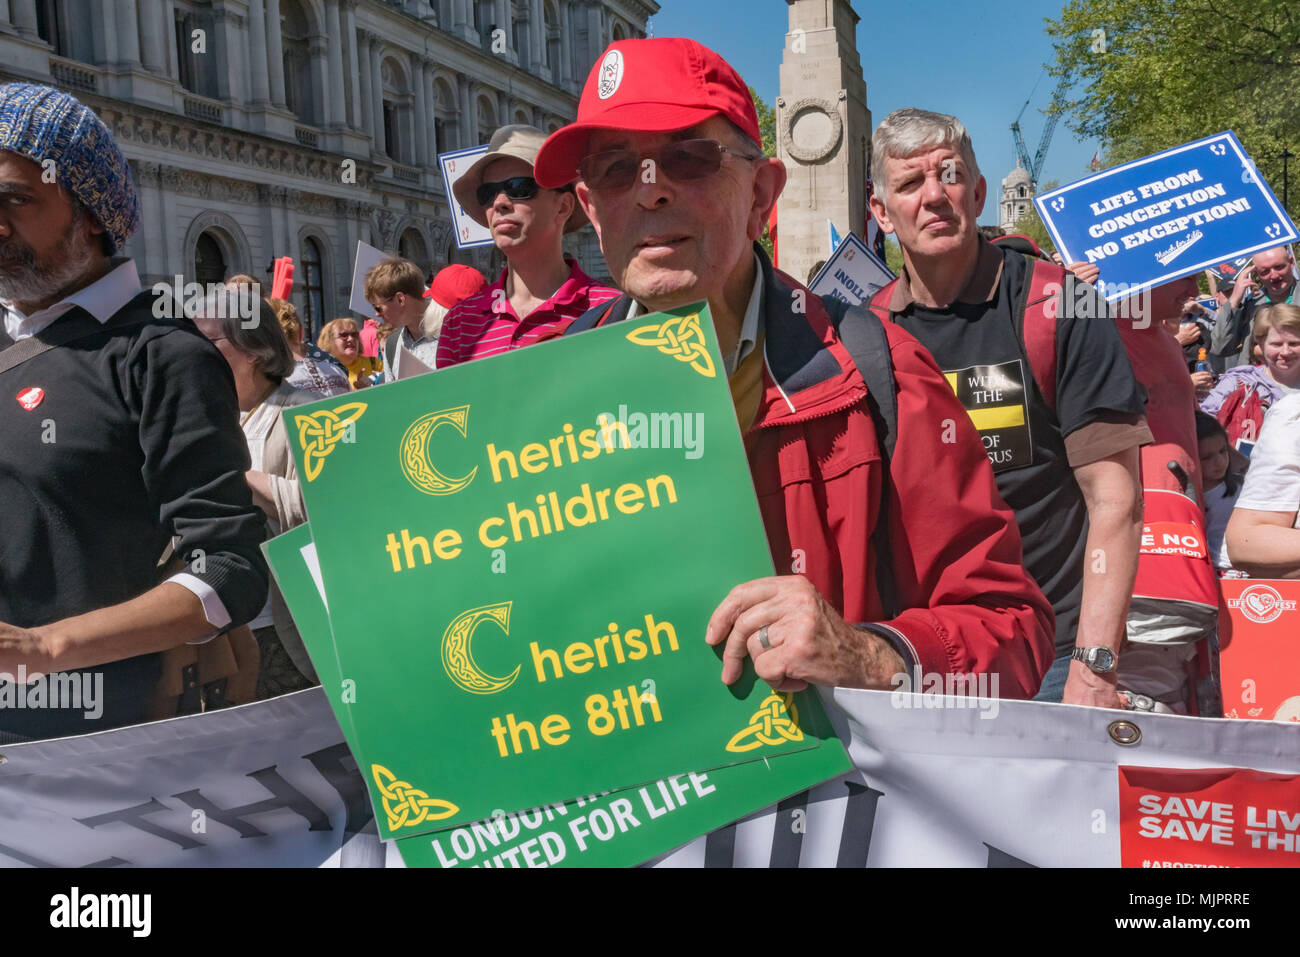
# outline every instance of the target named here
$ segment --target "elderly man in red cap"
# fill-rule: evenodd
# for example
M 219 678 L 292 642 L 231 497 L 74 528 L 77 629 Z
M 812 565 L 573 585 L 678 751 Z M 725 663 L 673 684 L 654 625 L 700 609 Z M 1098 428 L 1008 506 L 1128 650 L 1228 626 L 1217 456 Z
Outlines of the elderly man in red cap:
M 465 213 L 487 229 L 508 263 L 498 280 L 452 309 L 444 321 L 436 359 L 439 368 L 494 355 L 539 341 L 592 307 L 614 299 L 618 292 L 596 283 L 562 253 L 563 236 L 585 225 L 586 217 L 577 204 L 568 179 L 542 189 L 533 175 L 533 164 L 546 134 L 531 126 L 513 125 L 499 128 L 490 139 L 489 150 L 458 178 L 452 190 Z
M 762 156 L 757 119 L 747 85 L 723 59 L 693 40 L 667 38 L 615 42 L 587 78 L 575 123 L 551 135 L 537 158 L 536 177 L 545 186 L 578 180 L 576 194 L 598 232 L 609 268 L 626 295 L 575 320 L 568 332 L 707 299 L 716 329 L 774 562 L 783 575 L 737 584 L 712 615 L 705 640 L 724 644 L 722 681 L 735 682 L 748 655 L 758 676 L 781 692 L 816 685 L 878 688 L 899 687 L 897 676 L 990 673 L 996 694 L 1022 698 L 1034 695 L 1051 657 L 1052 611 L 1043 594 L 1022 567 L 1020 540 L 1013 517 L 999 497 L 979 436 L 931 358 L 908 333 L 877 322 L 869 329 L 886 385 L 868 387 L 862 370 L 840 336 L 824 301 L 772 265 L 756 242 L 787 178 L 782 162 Z

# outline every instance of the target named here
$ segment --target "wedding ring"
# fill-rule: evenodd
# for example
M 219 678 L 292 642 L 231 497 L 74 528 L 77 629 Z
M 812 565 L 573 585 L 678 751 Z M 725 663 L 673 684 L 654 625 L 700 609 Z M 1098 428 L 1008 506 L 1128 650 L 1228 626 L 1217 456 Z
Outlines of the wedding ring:
M 768 635 L 768 626 L 766 625 L 760 629 L 759 636 L 760 645 L 766 650 L 772 648 Z

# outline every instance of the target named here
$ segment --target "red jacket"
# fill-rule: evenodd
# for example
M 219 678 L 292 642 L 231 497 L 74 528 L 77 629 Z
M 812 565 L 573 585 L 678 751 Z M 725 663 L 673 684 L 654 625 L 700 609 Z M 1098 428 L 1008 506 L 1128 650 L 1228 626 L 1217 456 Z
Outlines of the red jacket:
M 936 674 L 998 673 L 1000 697 L 1032 698 L 1054 656 L 1054 617 L 1049 603 L 1023 567 L 1020 536 L 1013 514 L 1001 500 L 978 433 L 927 351 L 906 330 L 885 324 L 898 388 L 898 439 L 886 484 L 875 428 L 865 403 L 865 382 L 836 334 L 819 299 L 760 256 L 764 273 L 765 390 L 754 425 L 744 436 L 749 463 L 777 574 L 803 573 L 848 622 L 881 624 L 908 664 Z M 884 621 L 871 544 L 883 483 L 889 488 L 891 562 L 904 612 Z M 622 296 L 605 315 L 624 318 L 630 301 Z M 802 290 L 807 314 L 794 312 L 795 290 Z

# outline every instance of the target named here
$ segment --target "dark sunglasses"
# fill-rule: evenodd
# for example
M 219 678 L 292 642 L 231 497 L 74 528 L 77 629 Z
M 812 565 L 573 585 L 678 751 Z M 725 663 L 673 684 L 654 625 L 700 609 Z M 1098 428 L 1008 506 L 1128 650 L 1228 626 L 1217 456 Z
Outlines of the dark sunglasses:
M 750 162 L 761 157 L 742 154 L 710 139 L 696 139 L 668 143 L 650 154 L 659 168 L 671 179 L 679 181 L 697 180 L 716 174 L 721 168 L 723 153 L 729 153 Z M 588 155 L 579 164 L 580 175 L 589 188 L 601 190 L 626 188 L 634 182 L 641 169 L 642 155 L 637 151 L 630 149 L 615 149 Z
M 476 193 L 476 198 L 480 206 L 485 207 L 489 206 L 502 191 L 512 200 L 525 200 L 534 198 L 538 193 L 540 188 L 535 179 L 529 176 L 515 176 L 499 182 L 485 182 L 478 186 Z

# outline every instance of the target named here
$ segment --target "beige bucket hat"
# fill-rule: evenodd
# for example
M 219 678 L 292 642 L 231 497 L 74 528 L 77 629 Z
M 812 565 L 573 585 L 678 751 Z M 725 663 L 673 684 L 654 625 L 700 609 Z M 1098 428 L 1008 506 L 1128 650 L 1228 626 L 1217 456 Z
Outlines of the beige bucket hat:
M 531 166 L 535 164 L 538 153 L 547 136 L 544 131 L 528 125 L 507 125 L 496 130 L 490 139 L 488 152 L 480 158 L 456 180 L 453 186 L 453 193 L 457 201 L 467 214 L 481 225 L 487 226 L 485 209 L 478 204 L 476 196 L 478 188 L 484 181 L 484 170 L 497 159 L 510 157 L 522 160 Z M 565 225 L 565 233 L 572 232 L 586 224 L 587 218 L 575 196 L 574 211 Z

